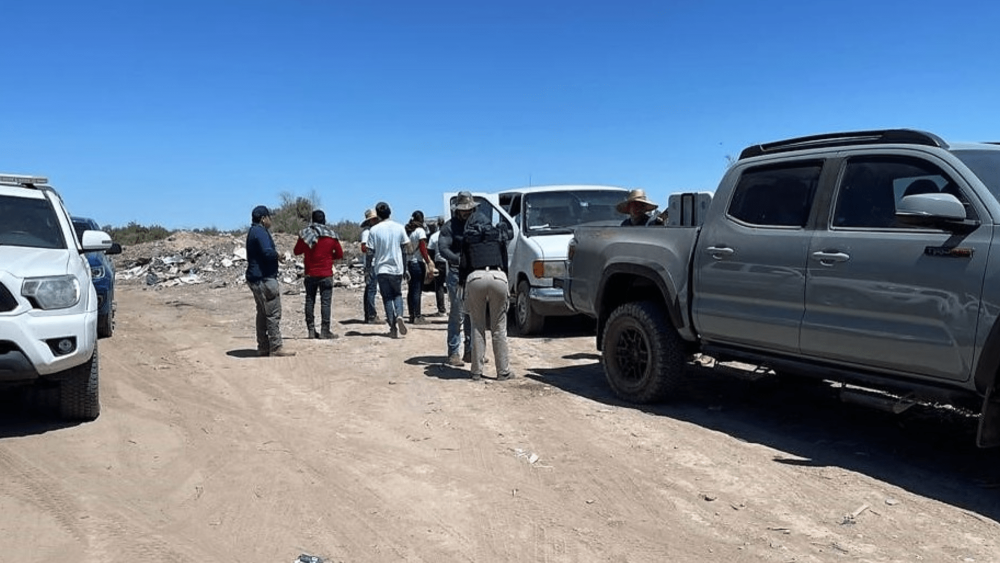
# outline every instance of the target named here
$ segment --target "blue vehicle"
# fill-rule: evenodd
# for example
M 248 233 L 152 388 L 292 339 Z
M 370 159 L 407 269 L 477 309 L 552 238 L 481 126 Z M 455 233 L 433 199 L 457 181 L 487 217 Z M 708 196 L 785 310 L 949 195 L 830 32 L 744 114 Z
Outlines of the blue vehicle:
M 112 243 L 111 247 L 105 251 L 86 252 L 86 255 L 90 266 L 92 280 L 97 294 L 98 304 L 98 315 L 97 332 L 99 338 L 111 337 L 114 330 L 114 319 L 116 308 L 114 296 L 114 284 L 115 272 L 113 262 L 107 255 L 121 254 L 123 248 L 117 243 Z M 93 219 L 73 216 L 72 221 L 78 239 L 82 238 L 82 233 L 87 230 L 100 230 L 99 226 Z

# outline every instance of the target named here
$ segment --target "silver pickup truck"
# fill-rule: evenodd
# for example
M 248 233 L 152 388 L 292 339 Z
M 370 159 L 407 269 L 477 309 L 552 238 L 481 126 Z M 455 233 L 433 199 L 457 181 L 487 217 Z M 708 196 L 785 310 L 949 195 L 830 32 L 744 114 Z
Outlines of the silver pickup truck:
M 1000 145 L 993 143 L 951 144 L 928 132 L 900 129 L 824 134 L 747 147 L 724 176 L 709 204 L 699 209 L 697 194 L 673 195 L 667 227 L 579 226 L 571 239 L 566 277 L 561 280 L 568 307 L 598 319 L 597 343 L 608 382 L 620 398 L 646 403 L 670 397 L 685 373 L 685 364 L 697 354 L 769 368 L 781 376 L 805 376 L 841 382 L 848 389 L 873 390 L 901 405 L 921 401 L 943 402 L 981 412 L 977 442 L 982 447 L 1000 445 L 1000 396 L 996 391 L 1000 363 Z

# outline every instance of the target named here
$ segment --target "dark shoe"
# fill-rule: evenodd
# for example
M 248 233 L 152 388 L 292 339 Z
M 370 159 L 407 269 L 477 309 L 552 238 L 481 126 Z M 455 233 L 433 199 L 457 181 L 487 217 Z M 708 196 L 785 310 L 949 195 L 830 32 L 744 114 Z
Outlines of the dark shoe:
M 429 324 L 429 321 L 425 318 L 426 317 L 420 316 L 412 320 L 411 319 L 411 324 L 419 324 L 421 325 L 425 324 Z
M 472 361 L 471 355 L 471 351 L 466 351 L 462 358 L 464 362 L 469 363 L 473 362 Z M 489 359 L 488 357 L 484 357 L 482 361 L 483 364 L 487 364 L 489 363 Z
M 394 339 L 398 339 L 400 337 L 398 332 L 396 328 L 392 328 L 389 332 L 389 337 Z
M 481 375 L 479 374 L 472 374 L 471 376 L 471 380 L 474 381 L 480 381 L 481 379 Z
M 459 367 L 463 367 L 464 363 L 462 359 L 457 354 L 449 356 L 446 362 L 447 365 L 452 366 Z
M 257 356 L 260 357 L 266 357 L 270 355 L 270 351 L 266 349 L 258 349 L 257 352 Z
M 498 375 L 497 380 L 499 381 L 503 381 L 510 380 L 514 378 L 514 374 L 511 372 L 509 372 L 504 374 Z
M 319 338 L 319 336 L 314 328 L 309 328 L 308 331 L 308 338 L 311 339 L 315 339 Z
M 378 317 L 370 317 L 365 320 L 366 325 L 367 324 L 379 324 L 379 321 Z
M 318 338 L 323 339 L 335 339 L 339 338 L 339 334 L 333 333 L 331 331 L 327 330 L 326 331 L 322 331 Z
M 297 352 L 293 351 L 285 350 L 283 346 L 271 350 L 269 355 L 272 357 L 288 357 L 295 356 Z
M 402 318 L 403 317 L 396 317 L 396 327 L 400 335 L 406 335 L 408 330 Z

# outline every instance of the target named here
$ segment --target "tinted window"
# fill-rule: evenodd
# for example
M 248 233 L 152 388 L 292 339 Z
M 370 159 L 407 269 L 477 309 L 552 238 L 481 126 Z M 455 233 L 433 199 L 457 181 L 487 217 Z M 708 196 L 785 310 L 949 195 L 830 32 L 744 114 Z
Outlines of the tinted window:
M 734 191 L 728 212 L 730 217 L 749 224 L 759 226 L 788 227 L 804 227 L 808 219 L 821 169 L 821 163 L 797 164 L 792 166 L 757 168 L 748 170 L 742 174 Z
M 0 245 L 20 246 L 53 249 L 66 247 L 55 210 L 48 200 L 0 196 L 0 217 L 4 217 L 0 224 Z
M 904 196 L 928 193 L 947 193 L 955 196 L 964 203 L 968 202 L 955 184 L 936 166 L 920 159 L 901 157 L 864 157 L 849 160 L 842 175 L 835 206 L 833 225 L 839 227 L 914 228 L 897 222 L 895 215 L 897 202 Z
M 81 219 L 73 219 L 73 226 L 77 238 L 82 244 L 82 235 L 85 230 L 100 230 L 96 223 L 92 221 Z
M 997 200 L 1000 201 L 1000 151 L 992 150 L 957 150 L 953 153 L 968 166 L 979 178 L 986 186 Z

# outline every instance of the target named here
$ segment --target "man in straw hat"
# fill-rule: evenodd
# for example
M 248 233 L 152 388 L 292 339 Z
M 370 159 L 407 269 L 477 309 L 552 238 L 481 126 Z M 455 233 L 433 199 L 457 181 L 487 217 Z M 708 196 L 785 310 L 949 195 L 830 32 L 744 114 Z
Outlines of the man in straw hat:
M 452 201 L 452 218 L 442 226 L 437 245 L 438 251 L 447 263 L 447 289 L 450 301 L 449 316 L 446 337 L 447 341 L 448 365 L 458 367 L 472 361 L 471 338 L 471 322 L 464 310 L 464 288 L 459 284 L 460 276 L 459 271 L 466 224 L 478 205 L 470 191 L 460 191 Z M 459 354 L 460 348 L 464 350 L 464 354 Z
M 366 209 L 364 221 L 361 224 L 361 249 L 364 256 L 364 269 L 365 289 L 363 297 L 363 308 L 366 324 L 376 324 L 378 319 L 376 304 L 377 285 L 372 262 L 373 258 L 373 250 L 368 246 L 369 234 L 370 228 L 379 221 L 374 209 Z
M 637 226 L 656 225 L 663 224 L 663 220 L 658 216 L 654 216 L 652 212 L 659 206 L 653 202 L 648 200 L 643 189 L 633 189 L 628 194 L 627 198 L 616 205 L 616 211 L 630 216 L 621 222 L 621 226 Z

